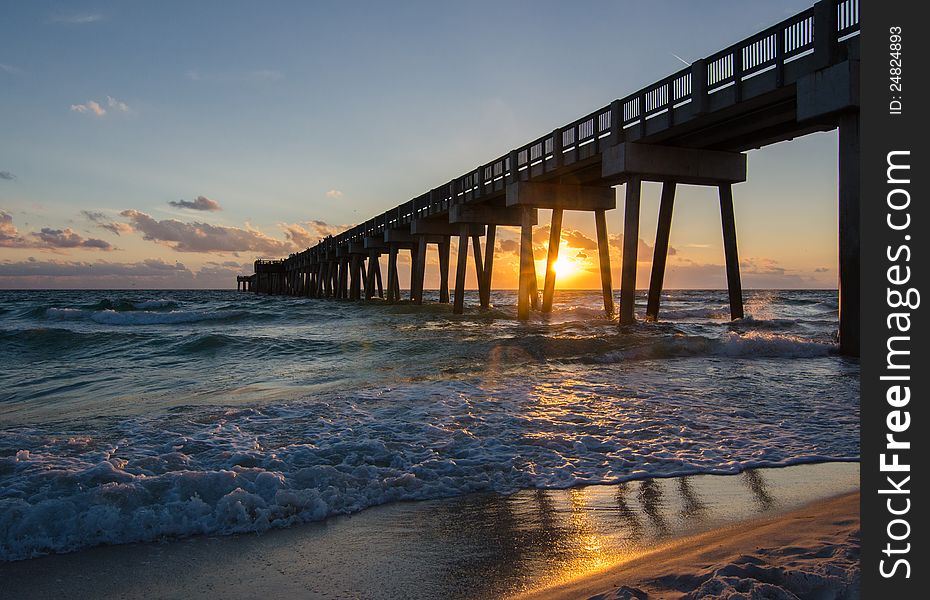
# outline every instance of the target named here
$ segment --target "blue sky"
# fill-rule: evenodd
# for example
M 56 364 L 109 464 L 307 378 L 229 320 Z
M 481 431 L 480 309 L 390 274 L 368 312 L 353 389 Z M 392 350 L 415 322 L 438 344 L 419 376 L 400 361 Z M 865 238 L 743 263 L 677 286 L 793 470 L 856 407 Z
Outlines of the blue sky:
M 257 256 L 296 248 L 309 238 L 365 219 L 682 67 L 677 55 L 689 61 L 711 53 L 809 6 L 809 2 L 662 2 L 514 2 L 460 3 L 416 2 L 194 2 L 6 2 L 0 22 L 0 274 L 0 287 L 108 285 L 124 277 L 137 277 L 139 285 L 219 286 Z M 822 134 L 749 154 L 750 181 L 735 188 L 741 254 L 750 287 L 833 287 L 836 276 L 836 135 Z M 686 187 L 676 207 L 668 285 L 672 287 L 717 287 L 723 280 L 719 214 L 711 191 Z M 643 209 L 642 236 L 648 245 L 654 233 L 657 190 L 649 188 Z M 591 215 L 572 214 L 565 224 L 592 238 Z M 198 196 L 213 201 L 219 209 L 196 211 Z M 611 213 L 609 228 L 619 234 L 622 209 Z M 201 245 L 184 241 L 192 231 L 207 238 Z M 581 269 L 575 285 L 595 287 Z M 501 286 L 511 281 L 503 265 Z

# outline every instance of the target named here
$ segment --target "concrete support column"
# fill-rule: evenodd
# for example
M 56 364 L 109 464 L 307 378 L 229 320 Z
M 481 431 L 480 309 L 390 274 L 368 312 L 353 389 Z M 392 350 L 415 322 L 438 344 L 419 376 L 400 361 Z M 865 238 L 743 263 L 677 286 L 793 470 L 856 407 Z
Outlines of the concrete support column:
M 620 324 L 631 324 L 635 322 L 635 298 L 637 255 L 638 251 L 641 180 L 638 176 L 631 176 L 627 183 L 626 187 L 624 217 L 624 231 L 621 278 L 620 317 Z
M 351 257 L 351 269 L 350 298 L 352 301 L 361 299 L 361 292 L 362 278 L 361 274 L 363 270 L 361 257 L 357 254 L 353 254 Z
M 550 229 L 550 233 L 547 256 L 547 267 L 545 276 L 542 306 L 542 312 L 547 313 L 552 311 L 554 292 L 556 277 L 555 264 L 558 259 L 563 214 L 563 210 L 557 208 L 552 210 Z
M 388 302 L 395 302 L 399 300 L 399 294 L 395 294 L 395 290 L 397 282 L 397 263 L 398 249 L 395 244 L 391 244 L 389 249 L 388 268 L 388 285 L 387 298 Z
M 401 293 L 399 279 L 398 263 L 395 260 L 394 271 L 394 295 L 395 301 L 400 301 L 401 297 Z
M 518 297 L 518 309 L 517 313 L 518 319 L 525 320 L 529 318 L 530 307 L 536 278 L 535 267 L 533 259 L 532 238 L 533 219 L 530 209 L 524 207 L 522 216 L 520 250 L 520 263 Z
M 482 259 L 482 255 L 480 241 L 480 236 L 472 235 L 473 256 L 476 272 L 476 278 L 479 294 L 479 299 L 485 296 L 484 286 L 485 280 L 483 272 L 484 268 L 484 264 Z
M 380 255 L 374 259 L 375 277 L 377 289 L 377 294 L 379 298 L 384 298 L 384 292 L 382 280 L 382 275 L 380 263 Z
M 455 283 L 453 309 L 453 314 L 462 314 L 464 310 L 464 302 L 465 280 L 468 250 L 468 225 L 463 223 L 460 227 L 461 232 L 459 236 L 457 254 L 456 276 Z
M 647 320 L 657 320 L 658 315 L 667 259 L 676 186 L 676 182 L 665 182 L 662 188 L 651 276 L 648 296 L 646 316 Z
M 365 284 L 365 300 L 368 301 L 374 297 L 375 293 L 375 266 L 378 261 L 378 255 L 375 251 L 369 254 Z
M 853 112 L 841 115 L 839 123 L 839 164 L 838 197 L 839 242 L 839 333 L 840 353 L 858 357 L 860 353 L 860 191 L 859 168 L 860 163 L 859 112 Z
M 416 253 L 417 252 L 416 268 L 414 272 L 414 279 L 411 284 L 412 298 L 413 302 L 419 305 L 423 303 L 423 294 L 425 274 L 427 240 L 425 235 L 419 236 Z
M 484 286 L 481 291 L 480 304 L 482 308 L 489 308 L 493 266 L 493 260 L 496 241 L 496 225 L 491 224 L 487 226 L 486 237 L 484 267 L 482 271 L 484 282 Z
M 440 276 L 439 299 L 439 303 L 450 303 L 449 280 L 448 282 L 449 274 L 451 247 L 450 237 L 446 237 L 444 241 L 438 244 L 439 266 Z
M 342 258 L 339 262 L 338 286 L 337 297 L 344 300 L 348 298 L 348 259 Z
M 609 241 L 606 222 L 606 211 L 602 209 L 594 210 L 596 227 L 603 301 L 606 315 L 610 318 L 613 317 L 614 311 L 611 270 L 609 248 Z
M 728 183 L 717 186 L 719 191 L 727 279 L 731 319 L 740 319 L 744 317 L 737 244 L 737 239 L 732 194 L 732 185 Z

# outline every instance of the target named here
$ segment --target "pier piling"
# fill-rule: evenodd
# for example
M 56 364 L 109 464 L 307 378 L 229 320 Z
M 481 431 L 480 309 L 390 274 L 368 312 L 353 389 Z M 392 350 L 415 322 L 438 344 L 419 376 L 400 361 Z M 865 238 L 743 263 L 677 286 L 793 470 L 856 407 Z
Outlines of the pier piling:
M 621 287 L 620 304 L 620 324 L 631 324 L 635 322 L 635 298 L 636 276 L 639 235 L 639 223 L 641 184 L 640 176 L 632 176 L 626 184 L 624 215 L 624 233 L 622 253 Z
M 676 188 L 676 183 L 672 181 L 663 182 L 659 212 L 648 296 L 646 316 L 647 320 L 657 320 L 658 316 L 667 258 Z
M 736 231 L 732 193 L 732 186 L 728 183 L 719 185 L 720 206 L 722 221 L 723 235 L 728 291 L 731 319 L 735 320 L 744 318 L 742 293 L 738 255 Z

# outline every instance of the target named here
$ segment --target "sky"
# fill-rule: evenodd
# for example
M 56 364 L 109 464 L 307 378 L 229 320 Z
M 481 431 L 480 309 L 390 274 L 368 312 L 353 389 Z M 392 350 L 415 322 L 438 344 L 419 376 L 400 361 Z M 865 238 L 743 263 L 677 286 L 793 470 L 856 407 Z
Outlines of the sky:
M 5 2 L 0 27 L 0 288 L 230 288 L 256 257 L 281 257 L 393 207 L 608 103 L 810 6 L 810 1 L 659 1 L 649 2 L 168 2 Z M 748 182 L 733 186 L 743 283 L 746 288 L 835 288 L 837 278 L 836 133 L 816 134 L 748 153 Z M 666 288 L 725 288 L 721 224 L 715 189 L 679 185 L 672 228 Z M 564 216 L 560 288 L 599 288 L 592 214 L 572 211 Z M 641 216 L 638 286 L 647 287 L 660 186 L 645 183 Z M 516 230 L 502 229 L 497 236 L 494 288 L 516 287 Z M 617 209 L 608 213 L 614 281 L 619 282 L 623 187 Z M 540 210 L 535 249 L 539 260 L 545 253 L 549 212 Z M 426 287 L 437 286 L 438 269 L 428 268 Z

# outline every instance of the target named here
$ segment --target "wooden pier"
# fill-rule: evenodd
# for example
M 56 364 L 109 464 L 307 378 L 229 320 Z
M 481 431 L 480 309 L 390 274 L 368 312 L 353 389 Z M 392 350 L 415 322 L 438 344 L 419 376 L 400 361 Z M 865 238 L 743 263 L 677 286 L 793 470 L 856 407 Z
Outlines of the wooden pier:
M 424 275 L 430 244 L 439 252 L 440 302 L 452 302 L 454 313 L 463 312 L 466 271 L 470 247 L 482 306 L 489 307 L 497 226 L 521 227 L 518 317 L 525 320 L 533 309 L 552 311 L 563 211 L 591 211 L 595 220 L 605 312 L 614 314 L 606 213 L 617 206 L 614 186 L 625 185 L 619 323 L 633 323 L 641 188 L 643 180 L 663 183 L 646 316 L 657 320 L 677 184 L 712 186 L 718 190 L 731 316 L 736 320 L 743 316 L 733 185 L 747 180 L 745 151 L 816 132 L 839 129 L 838 168 L 840 349 L 844 354 L 859 355 L 859 0 L 822 0 L 810 8 L 659 81 L 535 139 L 348 230 L 281 260 L 256 260 L 253 275 L 238 277 L 239 289 L 261 293 L 355 300 L 401 300 L 397 254 L 409 251 L 411 259 L 410 301 L 422 304 Z M 552 210 L 546 274 L 540 301 L 532 250 L 532 236 L 539 208 Z M 452 295 L 448 285 L 451 238 L 458 238 L 458 257 Z M 387 255 L 387 275 L 382 277 L 380 256 Z

